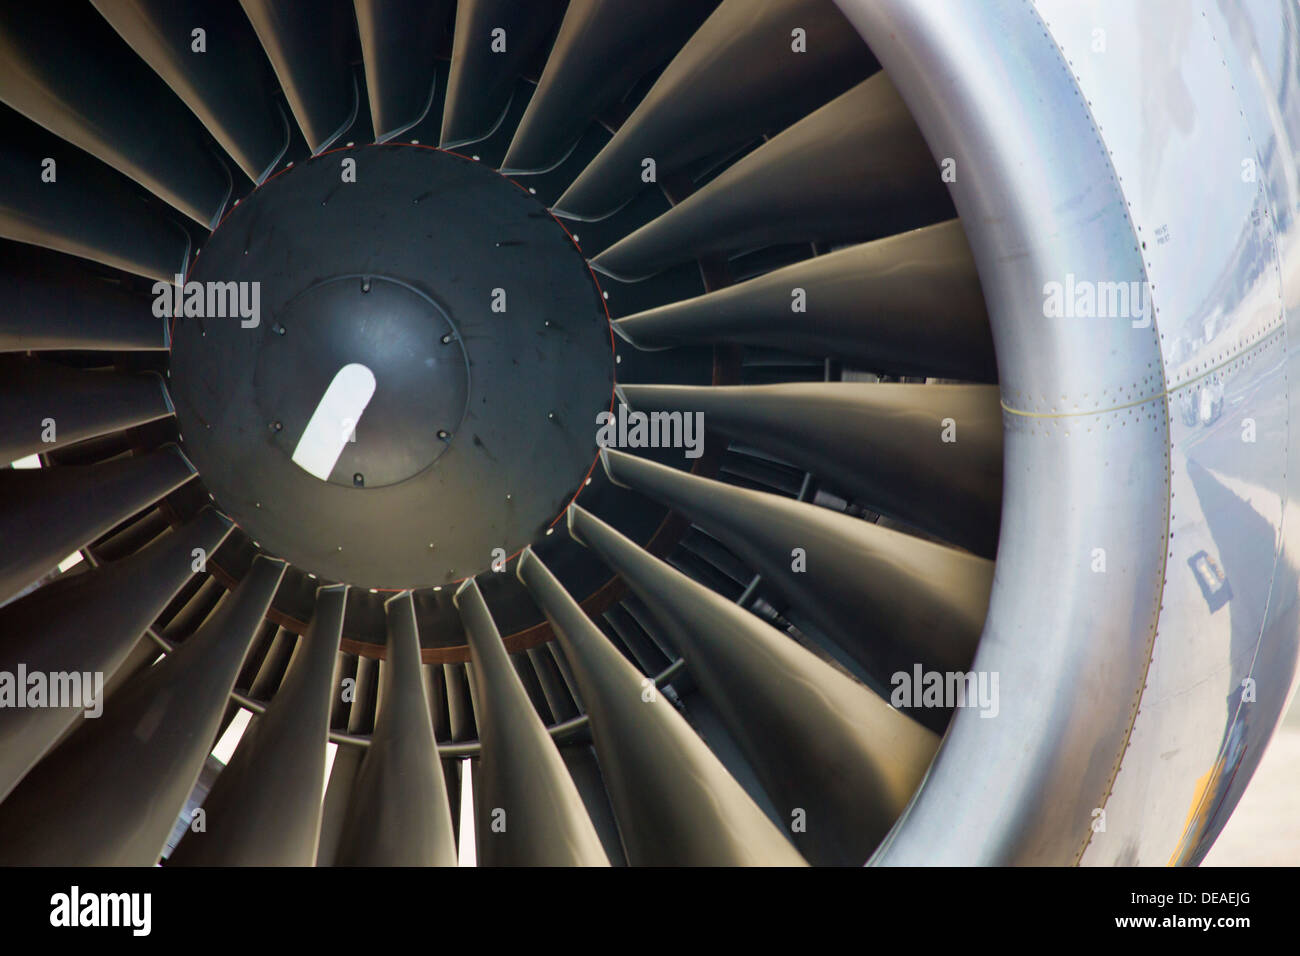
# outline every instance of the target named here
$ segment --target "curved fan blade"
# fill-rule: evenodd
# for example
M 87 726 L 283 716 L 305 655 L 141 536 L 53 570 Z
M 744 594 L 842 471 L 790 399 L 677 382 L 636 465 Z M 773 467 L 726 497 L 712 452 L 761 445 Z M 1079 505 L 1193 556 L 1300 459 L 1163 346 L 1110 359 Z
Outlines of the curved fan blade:
M 5 386 L 0 395 L 0 461 L 8 463 L 34 453 L 45 452 L 83 440 L 110 433 L 172 415 L 172 407 L 161 378 L 154 374 L 133 376 L 111 371 L 86 371 L 15 356 L 0 357 L 0 379 Z
M 229 173 L 214 153 L 205 149 L 202 128 L 192 115 L 123 44 L 103 21 L 66 0 L 46 0 L 36 4 L 0 4 L 0 60 L 4 65 L 0 100 L 65 140 L 108 164 L 207 228 L 214 225 L 232 191 Z M 77 50 L 77 56 L 66 56 L 69 49 Z
M 496 129 L 509 106 L 517 76 L 546 40 L 554 24 L 557 5 L 553 0 L 459 0 L 456 13 L 453 53 L 442 122 L 441 145 L 445 148 L 485 139 Z
M 209 508 L 187 525 L 170 532 L 131 557 L 50 584 L 0 610 L 0 668 L 15 674 L 20 663 L 31 673 L 102 673 L 107 680 L 122 665 L 143 633 L 194 574 L 195 550 L 211 555 L 233 527 Z M 0 801 L 82 712 L 79 707 L 7 708 L 0 708 Z
M 0 115 L 0 237 L 83 257 L 124 271 L 169 282 L 179 273 L 184 273 L 189 255 L 189 238 L 179 224 L 164 218 L 162 204 L 147 205 L 138 201 L 139 190 L 122 175 L 9 110 Z
M 289 132 L 285 119 L 268 95 L 273 86 L 258 42 L 245 17 L 232 7 L 195 0 L 91 0 L 102 16 L 183 102 L 246 175 L 255 182 L 261 182 L 288 148 Z
M 457 742 L 473 739 L 477 733 L 471 699 L 472 686 L 467 675 L 467 665 L 463 663 L 451 663 L 443 665 L 451 739 Z
M 787 839 L 764 814 L 664 696 L 648 692 L 647 681 L 605 637 L 530 548 L 519 559 L 517 574 L 549 619 L 571 668 L 590 718 L 595 747 L 629 861 L 635 865 L 799 865 L 804 862 Z
M 660 178 L 710 154 L 746 143 L 762 134 L 778 130 L 871 74 L 878 67 L 870 52 L 834 4 L 820 0 L 725 0 L 690 39 L 614 137 L 556 203 L 553 211 L 570 219 L 601 219 L 618 210 L 644 187 L 642 160 L 653 157 Z M 798 52 L 796 30 L 805 30 L 806 52 Z
M 118 692 L 123 686 L 128 686 L 135 677 L 149 668 L 163 652 L 155 639 L 147 634 L 139 639 L 124 660 L 111 676 L 105 675 L 103 698 L 107 707 Z M 66 730 L 59 743 L 76 731 L 78 724 L 74 722 Z
M 564 679 L 554 655 L 546 645 L 527 649 L 526 653 L 534 668 L 548 708 L 556 721 L 566 721 L 578 716 L 579 712 L 576 702 Z
M 171 615 L 162 632 L 162 638 L 171 644 L 178 643 L 194 633 L 212 611 L 226 592 L 225 586 L 214 576 L 209 575 L 175 613 Z
M 473 578 L 468 578 L 454 595 L 472 655 L 482 756 L 476 799 L 485 816 L 478 829 L 477 854 L 482 865 L 604 866 L 609 863 L 578 791 L 556 747 L 533 706 L 513 666 L 489 610 Z
M 991 561 L 813 505 L 704 478 L 607 448 L 601 453 L 610 479 L 659 500 L 706 530 L 762 575 L 765 582 L 858 660 L 885 687 L 895 672 L 910 672 L 918 662 L 927 670 L 963 671 L 969 666 L 984 623 L 993 571 Z
M 258 666 L 256 673 L 249 684 L 249 697 L 260 700 L 269 700 L 274 697 L 298 644 L 298 635 L 283 627 L 279 627 L 272 638 L 270 645 Z
M 169 319 L 153 315 L 150 298 L 126 291 L 116 281 L 94 275 L 75 260 L 22 246 L 6 250 L 0 265 L 0 301 L 7 303 L 0 313 L 0 352 L 71 350 L 117 351 L 164 350 L 170 346 Z
M 717 0 L 661 0 L 656 4 L 628 4 L 615 0 L 570 0 L 537 89 L 529 103 L 503 163 L 502 172 L 538 172 L 554 167 L 568 155 L 592 119 L 619 100 L 634 82 L 677 50 L 715 8 Z
M 932 759 L 939 738 L 780 632 L 651 555 L 575 504 L 568 511 L 570 533 L 616 570 L 672 635 L 691 673 L 746 756 L 783 818 L 806 821 L 806 828 L 792 834 L 803 855 L 814 864 L 860 864 L 866 860 L 903 809 Z
M 239 0 L 269 59 L 296 120 L 313 155 L 323 151 L 352 124 L 357 112 L 357 88 L 347 62 L 354 28 L 352 9 L 341 0 L 320 0 L 309 5 L 290 0 Z
M 724 387 L 621 386 L 625 401 L 645 413 L 664 410 L 702 413 L 706 427 L 773 453 L 810 472 L 863 505 L 989 558 L 995 554 L 1001 509 L 1002 437 L 1001 410 L 997 387 L 981 385 L 901 384 L 833 382 Z
M 327 785 L 321 820 L 320 837 L 316 860 L 316 866 L 333 866 L 338 858 L 338 849 L 349 814 L 352 789 L 367 751 L 357 746 L 342 746 L 337 749 Z M 378 683 L 370 678 L 378 663 L 374 658 L 360 657 L 356 662 L 354 693 L 347 720 L 347 731 L 351 734 L 365 734 L 374 729 L 369 716 L 373 714 L 375 702 L 372 695 L 378 691 Z
M 115 695 L 114 705 L 97 720 L 86 721 L 64 744 L 34 768 L 0 807 L 0 860 L 5 864 L 152 865 L 159 855 L 203 767 L 244 656 L 276 592 L 286 567 L 283 561 L 258 556 L 242 582 L 194 636 Z
M 226 768 L 221 772 L 204 802 L 207 830 L 187 832 L 169 860 L 170 865 L 311 866 L 315 861 L 320 828 L 334 666 L 342 630 L 347 591 L 346 584 L 320 588 L 311 624 L 295 651 L 283 682 L 265 712 L 254 719 Z
M 430 719 L 427 691 L 424 686 L 414 605 L 409 591 L 385 602 L 388 630 L 387 658 L 382 669 L 378 712 L 369 748 L 356 777 L 335 863 L 339 865 L 457 865 L 457 855 L 446 788 Z
M 195 475 L 195 469 L 174 445 L 135 458 L 125 458 L 87 466 L 63 466 L 46 469 L 0 470 L 0 540 L 11 544 L 0 553 L 0 602 L 7 600 L 57 565 L 71 553 L 82 548 L 123 521 L 161 499 Z
M 167 531 L 171 526 L 167 516 L 160 508 L 152 508 L 138 518 L 118 528 L 95 542 L 87 549 L 98 564 L 119 559 L 135 552 Z
M 703 254 L 743 250 L 778 242 L 849 241 L 881 237 L 950 217 L 954 213 L 932 156 L 901 99 L 884 73 L 878 73 L 771 139 L 676 206 L 605 250 L 590 262 L 595 269 L 623 280 L 637 280 Z
M 952 220 L 812 258 L 724 289 L 616 320 L 615 331 L 640 348 L 709 344 L 745 344 L 838 359 L 856 367 L 900 375 L 944 377 L 991 383 L 997 380 L 991 332 L 975 265 L 959 221 Z
M 451 18 L 450 3 L 425 0 L 353 0 L 363 59 L 375 142 L 384 142 L 419 122 L 428 111 L 434 97 L 436 53 L 440 51 L 447 38 L 447 25 Z

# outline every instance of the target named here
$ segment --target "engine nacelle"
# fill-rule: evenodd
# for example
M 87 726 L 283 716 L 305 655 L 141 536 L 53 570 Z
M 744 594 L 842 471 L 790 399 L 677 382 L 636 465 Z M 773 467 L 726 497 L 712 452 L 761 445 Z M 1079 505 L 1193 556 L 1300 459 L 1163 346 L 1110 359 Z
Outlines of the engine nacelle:
M 973 668 L 1000 674 L 1002 697 L 998 720 L 959 711 L 921 790 L 874 859 L 877 863 L 1184 864 L 1201 860 L 1239 799 L 1295 689 L 1298 640 L 1296 514 L 1290 502 L 1300 447 L 1290 436 L 1289 333 L 1300 321 L 1296 146 L 1300 125 L 1297 15 L 1289 2 L 1070 2 L 915 3 L 904 0 L 837 0 L 874 49 L 938 157 L 956 160 L 951 192 L 976 258 L 996 341 L 1006 436 L 1002 527 L 990 613 Z M 1112 309 L 1119 287 L 1142 289 L 1142 303 Z M 1068 311 L 1053 307 L 1053 296 L 1073 290 Z

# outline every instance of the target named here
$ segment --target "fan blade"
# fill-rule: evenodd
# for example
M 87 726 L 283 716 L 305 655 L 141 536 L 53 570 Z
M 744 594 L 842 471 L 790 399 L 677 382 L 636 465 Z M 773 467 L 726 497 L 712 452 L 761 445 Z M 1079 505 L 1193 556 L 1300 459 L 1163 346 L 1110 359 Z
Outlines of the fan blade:
M 51 451 L 86 439 L 101 436 L 172 415 L 172 407 L 161 378 L 154 373 L 133 376 L 111 371 L 85 371 L 16 356 L 0 358 L 0 380 L 5 384 L 0 396 L 0 461 L 8 463 L 34 453 Z
M 643 159 L 654 158 L 659 180 L 706 156 L 737 146 L 784 127 L 871 74 L 878 66 L 863 42 L 834 5 L 822 0 L 768 0 L 760 5 L 748 0 L 725 0 L 692 36 L 616 134 L 556 203 L 553 211 L 570 219 L 601 219 L 620 209 L 643 188 Z M 806 52 L 797 52 L 795 30 L 806 31 Z
M 138 188 L 107 166 L 14 113 L 5 110 L 0 121 L 0 237 L 83 257 L 124 271 L 168 282 L 185 270 L 189 255 L 189 238 L 180 225 L 165 218 L 163 205 L 141 203 Z M 42 182 L 42 175 L 56 177 Z
M 276 109 L 269 93 L 274 85 L 256 37 L 245 18 L 237 9 L 196 0 L 92 0 L 101 15 L 181 100 L 251 181 L 261 183 L 288 148 L 289 132 L 283 113 Z
M 383 142 L 421 122 L 432 104 L 436 79 L 435 56 L 445 40 L 451 9 L 449 3 L 424 0 L 353 0 L 362 53 L 375 141 Z
M 709 254 L 801 241 L 854 241 L 885 236 L 953 216 L 953 211 L 936 164 L 902 100 L 884 73 L 878 73 L 825 105 L 741 159 L 687 199 L 602 252 L 591 263 L 598 270 L 625 281 L 647 277 L 683 261 Z
M 565 159 L 592 120 L 614 104 L 641 77 L 680 48 L 717 5 L 715 0 L 663 0 L 656 4 L 628 4 L 615 0 L 571 0 L 568 6 L 539 83 L 529 103 L 504 160 L 502 172 L 540 172 L 553 167 Z
M 900 375 L 952 378 L 991 383 L 997 380 L 993 344 L 981 288 L 972 257 L 959 221 L 952 220 L 812 258 L 721 290 L 662 306 L 615 321 L 615 330 L 637 347 L 650 349 L 686 345 L 744 344 L 836 359 L 854 367 Z
M 783 819 L 806 825 L 792 834 L 803 855 L 814 864 L 861 864 L 866 860 L 902 811 L 928 767 L 939 737 L 760 619 L 675 570 L 575 504 L 568 511 L 570 535 L 593 550 L 618 573 L 672 635 L 692 675 L 746 756 Z
M 62 466 L 46 469 L 0 470 L 0 500 L 5 503 L 0 513 L 0 540 L 11 543 L 0 555 L 0 603 L 8 599 L 58 565 L 68 555 L 84 547 L 125 520 L 153 504 L 193 477 L 196 470 L 174 445 L 144 455 L 85 466 Z
M 169 859 L 169 865 L 307 866 L 315 863 L 320 830 L 333 675 L 343 624 L 347 585 L 318 588 L 316 606 L 309 628 L 297 646 L 283 682 L 265 712 L 253 720 L 228 765 L 218 777 L 205 801 L 206 831 L 187 832 Z
M 994 562 L 818 506 L 711 480 L 606 448 L 601 452 L 610 480 L 654 498 L 708 531 L 763 577 L 765 583 L 847 651 L 884 687 L 896 672 L 910 672 L 918 662 L 927 670 L 964 671 L 968 668 L 984 624 Z
M 124 686 L 128 686 L 132 679 L 149 668 L 162 654 L 162 650 L 157 642 L 150 635 L 144 635 L 137 642 L 113 674 L 105 678 L 103 698 L 107 707 L 112 700 L 117 691 Z M 74 722 L 68 728 L 60 739 L 60 743 L 78 729 L 78 724 Z
M 1002 474 L 1002 427 L 999 394 L 996 386 L 833 382 L 724 387 L 653 386 L 621 386 L 625 401 L 637 410 L 699 412 L 707 428 L 766 450 L 813 473 L 834 490 L 841 491 L 863 505 L 989 558 L 995 554 L 1000 519 Z
M 71 350 L 117 351 L 165 350 L 170 347 L 169 318 L 153 316 L 149 297 L 129 292 L 114 280 L 94 275 L 77 261 L 19 245 L 7 251 L 0 265 L 0 301 L 7 303 L 0 315 L 0 352 Z
M 467 666 L 463 663 L 449 663 L 443 665 L 444 679 L 446 685 L 448 713 L 451 738 L 453 742 L 460 742 L 474 739 L 477 735 L 472 704 L 470 698 L 470 685 L 467 673 Z
M 126 50 L 110 28 L 99 17 L 85 15 L 83 6 L 63 0 L 47 0 L 37 4 L 0 4 L 0 61 L 5 64 L 0 100 L 63 139 L 108 164 L 207 228 L 215 224 L 231 192 L 230 175 L 216 154 L 204 148 L 203 129 L 186 107 L 137 58 Z
M 120 559 L 138 550 L 170 529 L 171 525 L 167 517 L 160 508 L 155 507 L 96 541 L 87 550 L 90 556 L 98 563 Z
M 492 134 L 508 109 L 518 75 L 547 39 L 554 24 L 557 4 L 550 0 L 459 0 L 456 13 L 453 51 L 441 129 L 441 145 L 446 148 L 481 140 Z
M 467 578 L 455 596 L 472 657 L 478 705 L 477 716 L 482 752 L 480 767 L 481 793 L 475 794 L 485 814 L 478 828 L 477 852 L 480 865 L 605 866 L 609 863 L 577 789 L 555 745 L 527 695 L 474 578 Z
M 339 746 L 336 752 L 325 794 L 316 862 L 316 866 L 334 866 L 337 860 L 339 844 L 348 818 L 351 795 L 354 784 L 367 750 L 357 746 Z M 378 685 L 371 677 L 379 662 L 372 658 L 361 657 L 356 660 L 355 680 L 346 728 L 349 734 L 369 734 L 373 728 L 371 720 L 375 703 L 371 695 L 377 693 Z
M 66 743 L 35 767 L 0 807 L 0 863 L 32 865 L 152 865 L 159 855 L 203 767 L 244 656 L 273 599 L 286 567 L 283 561 L 258 556 L 242 582 L 195 635 L 115 695 L 114 706 L 96 720 L 86 722 Z
M 348 62 L 354 27 L 352 9 L 341 0 L 319 0 L 309 5 L 290 0 L 239 0 L 270 62 L 305 140 L 313 155 L 320 153 L 352 125 L 357 111 L 357 89 Z
M 595 748 L 629 861 L 634 865 L 799 865 L 804 862 L 786 837 L 759 808 L 664 696 L 652 690 L 646 680 L 606 638 L 530 548 L 519 559 L 516 573 L 545 614 L 570 665 L 591 722 Z
M 531 661 L 538 678 L 548 708 L 557 722 L 562 722 L 578 716 L 579 712 L 553 656 L 545 646 L 537 646 L 525 651 Z
M 249 684 L 249 696 L 257 700 L 270 700 L 275 696 L 299 641 L 298 635 L 283 627 L 278 627 L 266 653 L 258 665 L 256 673 Z
M 192 576 L 196 549 L 211 555 L 231 530 L 230 522 L 208 508 L 190 523 L 170 532 L 134 556 L 58 581 L 0 609 L 0 669 L 14 674 L 21 663 L 29 673 L 102 673 L 107 680 L 121 666 L 145 631 Z M 4 708 L 0 708 L 0 801 L 82 712 L 83 707 Z
M 195 632 L 212 611 L 226 592 L 225 586 L 210 574 L 198 587 L 195 591 L 166 623 L 161 633 L 164 640 L 171 644 L 179 643 Z
M 336 751 L 324 797 L 315 866 L 322 867 L 335 865 L 340 838 L 347 820 L 348 800 L 366 752 L 360 747 L 340 745 Z
M 385 602 L 388 630 L 387 657 L 382 668 L 379 706 L 371 741 L 354 784 L 346 820 L 337 853 L 336 865 L 456 866 L 457 852 L 441 763 L 438 757 L 424 684 L 415 612 L 411 592 L 405 592 Z

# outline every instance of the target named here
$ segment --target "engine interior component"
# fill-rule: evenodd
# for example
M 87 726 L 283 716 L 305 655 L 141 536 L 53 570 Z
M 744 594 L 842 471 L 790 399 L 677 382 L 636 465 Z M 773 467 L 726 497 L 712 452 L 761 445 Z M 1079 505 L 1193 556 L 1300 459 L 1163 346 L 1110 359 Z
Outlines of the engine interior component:
M 1198 864 L 1232 812 L 1297 687 L 1300 576 L 1289 491 L 1300 475 L 1290 428 L 1289 326 L 1299 320 L 1300 25 L 1293 2 L 814 0 L 317 0 L 47 0 L 0 8 L 0 820 L 0 863 L 86 865 L 647 865 Z

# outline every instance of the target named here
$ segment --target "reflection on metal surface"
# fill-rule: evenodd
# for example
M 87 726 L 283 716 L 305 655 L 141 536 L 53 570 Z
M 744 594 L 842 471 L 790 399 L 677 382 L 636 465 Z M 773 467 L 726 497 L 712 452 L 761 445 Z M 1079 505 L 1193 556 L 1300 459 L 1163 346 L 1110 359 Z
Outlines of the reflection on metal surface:
M 323 481 L 328 480 L 346 444 L 353 439 L 356 426 L 375 391 L 376 381 L 370 369 L 360 363 L 352 363 L 345 366 L 336 374 L 317 405 L 292 454 L 292 460 L 306 471 Z
M 1230 600 L 1232 595 L 1231 587 L 1218 563 L 1203 550 L 1188 559 L 1187 563 L 1195 575 L 1198 584 L 1212 612 L 1217 610 Z
M 1297 248 L 1300 38 L 1293 2 L 1012 0 L 962 5 L 836 0 L 878 54 L 937 157 L 954 157 L 960 171 L 951 191 L 978 265 L 995 339 L 1007 432 L 1003 521 L 990 613 L 974 666 L 1003 674 L 1003 719 L 983 722 L 959 712 L 921 790 L 874 860 L 883 863 L 1198 863 L 1232 811 L 1295 689 L 1299 622 L 1292 491 L 1300 466 L 1290 428 L 1287 337 L 1300 317 L 1300 252 Z M 1143 283 L 1152 321 L 1068 318 L 1042 311 L 1042 290 L 1068 278 L 1100 283 Z

